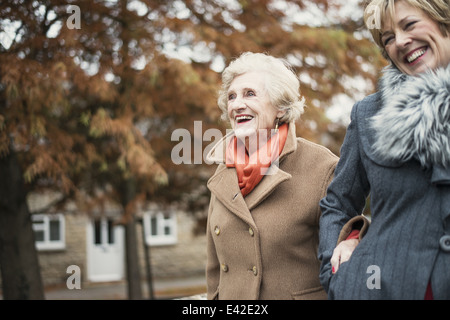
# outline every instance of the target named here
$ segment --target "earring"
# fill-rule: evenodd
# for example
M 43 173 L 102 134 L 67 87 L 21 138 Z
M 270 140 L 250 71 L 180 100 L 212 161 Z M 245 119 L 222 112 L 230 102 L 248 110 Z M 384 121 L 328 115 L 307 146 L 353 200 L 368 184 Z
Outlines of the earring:
M 279 123 L 280 119 L 278 118 L 276 118 L 275 131 L 277 132 L 278 131 Z

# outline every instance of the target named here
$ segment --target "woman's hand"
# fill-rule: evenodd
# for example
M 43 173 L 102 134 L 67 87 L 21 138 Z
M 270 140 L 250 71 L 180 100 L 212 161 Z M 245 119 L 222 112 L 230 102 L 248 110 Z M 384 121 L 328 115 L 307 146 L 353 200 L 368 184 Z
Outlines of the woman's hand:
M 348 239 L 350 240 L 345 240 L 340 242 L 336 248 L 334 249 L 333 254 L 331 258 L 332 272 L 333 274 L 337 272 L 341 264 L 349 260 L 354 250 L 359 243 L 359 239 Z

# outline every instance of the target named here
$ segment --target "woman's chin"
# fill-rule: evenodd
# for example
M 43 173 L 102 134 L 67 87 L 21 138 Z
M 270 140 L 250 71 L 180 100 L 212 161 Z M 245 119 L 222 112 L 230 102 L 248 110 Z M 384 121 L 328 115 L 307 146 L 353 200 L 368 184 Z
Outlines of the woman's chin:
M 254 126 L 244 125 L 237 125 L 234 130 L 235 132 L 236 137 L 240 139 L 245 139 L 245 137 L 250 137 L 256 134 L 256 129 Z

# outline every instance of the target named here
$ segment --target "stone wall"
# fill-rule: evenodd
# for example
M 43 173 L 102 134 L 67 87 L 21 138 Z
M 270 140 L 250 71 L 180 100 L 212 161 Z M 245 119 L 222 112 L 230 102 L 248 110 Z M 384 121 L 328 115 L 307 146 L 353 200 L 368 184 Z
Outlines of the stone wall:
M 71 273 L 67 273 L 67 268 L 72 265 L 75 265 L 79 267 L 81 271 L 81 279 L 84 283 L 85 280 L 83 276 L 87 274 L 86 269 L 86 249 L 86 235 L 88 219 L 87 216 L 78 214 L 76 215 L 68 214 L 65 215 L 66 247 L 65 249 L 52 251 L 44 250 L 38 252 L 41 271 L 41 275 L 45 286 L 64 285 Z
M 191 215 L 182 211 L 177 211 L 177 243 L 172 245 L 151 246 L 149 250 L 153 279 L 178 278 L 188 278 L 192 276 L 204 275 L 206 260 L 206 237 L 204 232 L 199 235 L 194 235 L 195 221 Z M 65 249 L 48 251 L 42 250 L 38 252 L 42 278 L 45 286 L 65 286 L 68 278 L 71 274 L 67 272 L 67 268 L 72 265 L 80 267 L 82 284 L 87 282 L 87 227 L 90 220 L 86 213 L 73 213 L 77 211 L 70 210 L 70 213 L 64 213 L 65 219 Z M 146 280 L 146 265 L 141 223 L 137 223 L 137 236 L 142 280 Z M 33 211 L 38 210 L 54 199 L 52 195 L 39 194 L 30 197 L 29 204 Z
M 166 246 L 150 246 L 150 256 L 152 272 L 153 276 L 158 278 L 185 277 L 194 276 L 204 274 L 206 262 L 206 238 L 205 234 L 194 236 L 195 221 L 185 213 L 181 212 L 177 212 L 178 239 L 177 244 Z M 143 252 L 140 257 L 144 258 Z

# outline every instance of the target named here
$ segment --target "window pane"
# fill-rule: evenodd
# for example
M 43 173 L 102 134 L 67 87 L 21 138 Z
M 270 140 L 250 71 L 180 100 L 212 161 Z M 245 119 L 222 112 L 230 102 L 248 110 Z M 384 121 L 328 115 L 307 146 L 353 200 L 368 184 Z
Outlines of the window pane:
M 113 244 L 114 242 L 114 230 L 113 221 L 109 219 L 107 220 L 108 232 L 108 242 L 109 244 Z
M 36 231 L 35 232 L 35 240 L 38 242 L 43 242 L 44 240 L 44 231 L 40 230 Z
M 176 215 L 172 212 L 165 211 L 161 210 L 162 211 L 150 211 L 144 215 L 145 226 L 146 244 L 152 246 L 171 245 L 177 243 L 177 231 L 176 233 L 177 226 Z
M 61 240 L 60 233 L 60 221 L 58 220 L 50 220 L 50 224 L 49 222 L 50 228 L 50 241 L 57 241 Z
M 44 230 L 45 226 L 44 221 L 43 219 L 37 219 L 39 220 L 33 219 L 33 229 L 36 230 Z
M 157 218 L 155 217 L 151 217 L 151 234 L 152 236 L 156 236 L 158 234 L 157 227 Z
M 101 225 L 100 220 L 95 220 L 94 223 L 94 243 L 97 244 L 101 244 Z

